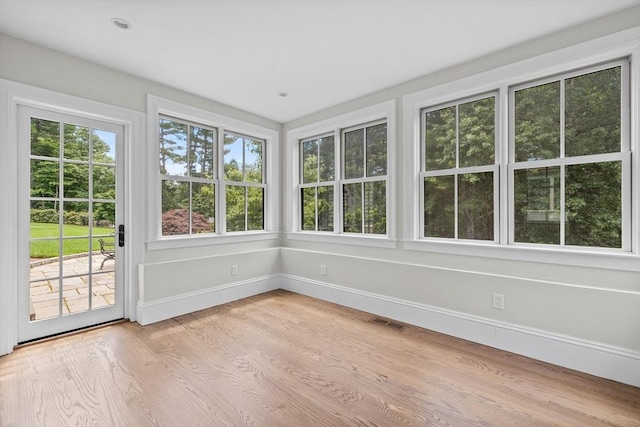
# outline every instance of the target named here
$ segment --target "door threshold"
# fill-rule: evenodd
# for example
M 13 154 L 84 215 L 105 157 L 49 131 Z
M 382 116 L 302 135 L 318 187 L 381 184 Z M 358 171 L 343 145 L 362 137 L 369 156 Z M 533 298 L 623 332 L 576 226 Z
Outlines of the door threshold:
M 58 333 L 39 338 L 36 338 L 22 342 L 18 343 L 14 348 L 14 350 L 32 345 L 50 341 L 60 338 L 74 335 L 92 330 L 98 329 L 109 326 L 125 322 L 128 320 L 123 318 L 122 319 L 118 319 L 100 323 L 93 325 L 79 328 L 68 331 Z

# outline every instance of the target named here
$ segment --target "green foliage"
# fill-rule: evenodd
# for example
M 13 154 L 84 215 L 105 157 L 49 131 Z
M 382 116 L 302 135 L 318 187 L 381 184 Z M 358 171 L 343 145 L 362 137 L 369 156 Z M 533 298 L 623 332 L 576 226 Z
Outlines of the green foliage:
M 31 119 L 31 155 L 45 157 L 49 159 L 31 159 L 31 197 L 49 197 L 53 202 L 37 202 L 41 203 L 59 203 L 61 197 L 83 199 L 88 201 L 90 197 L 97 199 L 115 200 L 115 172 L 114 158 L 109 156 L 110 146 L 89 128 L 68 124 L 62 125 L 62 145 L 60 139 L 60 123 L 36 118 Z M 64 202 L 64 223 L 69 224 L 87 225 L 89 221 L 88 203 L 76 202 Z M 93 211 L 94 221 L 113 224 L 115 220 L 115 203 L 95 203 Z M 58 223 L 58 209 L 49 208 L 39 211 L 35 208 L 31 211 L 32 221 Z M 94 163 L 92 176 L 89 176 L 89 152 Z M 60 189 L 60 168 L 62 164 L 62 179 L 63 185 Z M 92 182 L 93 194 L 89 194 L 89 181 Z
M 621 248 L 621 164 L 617 162 L 606 162 L 515 170 L 515 240 L 519 242 L 561 244 L 561 231 L 560 201 L 563 190 L 560 185 L 562 167 L 565 174 L 565 245 Z M 565 125 L 564 129 L 565 157 L 572 157 L 620 151 L 621 105 L 621 67 L 615 67 L 521 90 L 515 93 L 515 144 L 516 161 L 524 161 L 559 158 L 561 145 L 561 124 L 560 120 L 561 102 L 560 94 L 563 83 L 565 96 Z
M 455 238 L 455 223 L 458 223 L 458 238 L 481 240 L 494 240 L 494 224 L 493 173 L 457 173 L 456 166 L 458 157 L 460 168 L 495 164 L 495 99 L 494 96 L 426 112 L 425 135 L 425 167 L 427 171 L 451 169 L 451 175 L 425 177 L 424 188 L 424 232 L 426 237 L 438 237 Z M 455 200 L 455 180 L 458 184 L 458 210 L 456 219 Z

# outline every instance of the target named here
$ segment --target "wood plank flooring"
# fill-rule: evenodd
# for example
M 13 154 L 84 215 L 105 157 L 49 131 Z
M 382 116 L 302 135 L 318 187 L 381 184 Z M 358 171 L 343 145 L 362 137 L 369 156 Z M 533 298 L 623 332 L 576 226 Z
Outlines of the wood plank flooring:
M 17 349 L 14 353 L 0 358 L 0 426 L 297 426 L 640 426 L 640 389 L 605 380 L 411 326 L 400 329 L 374 322 L 372 315 L 292 293 L 276 291 L 144 327 L 127 322 Z

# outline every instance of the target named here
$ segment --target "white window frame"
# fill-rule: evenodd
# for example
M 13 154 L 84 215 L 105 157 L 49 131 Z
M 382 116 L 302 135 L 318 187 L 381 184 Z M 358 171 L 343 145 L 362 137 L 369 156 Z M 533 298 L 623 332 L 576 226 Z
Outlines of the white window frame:
M 286 234 L 286 239 L 369 246 L 395 248 L 397 244 L 395 225 L 396 219 L 396 204 L 394 187 L 395 165 L 395 100 L 391 100 L 310 124 L 287 130 L 286 184 L 287 182 L 286 217 Z M 387 231 L 386 235 L 342 232 L 342 165 L 342 130 L 361 127 L 380 122 L 387 122 L 387 158 L 386 193 L 387 207 L 386 211 Z M 301 141 L 329 135 L 334 135 L 335 165 L 333 186 L 334 190 L 334 232 L 312 231 L 301 231 L 301 210 L 300 190 L 301 186 L 300 147 Z
M 149 214 L 146 245 L 147 250 L 157 250 L 263 240 L 274 240 L 279 239 L 278 191 L 279 187 L 279 132 L 269 128 L 149 94 L 147 98 L 147 181 L 149 189 L 147 203 Z M 216 190 L 216 234 L 161 236 L 161 177 L 158 166 L 159 152 L 158 135 L 159 121 L 161 117 L 172 118 L 207 127 L 217 129 Z M 266 186 L 264 200 L 264 230 L 226 233 L 225 228 L 225 183 L 223 179 L 224 163 L 224 146 L 223 139 L 225 133 L 245 136 L 264 141 L 263 156 L 263 179 Z
M 525 246 L 542 245 L 515 241 L 515 192 L 514 179 L 515 171 L 548 167 L 560 167 L 560 244 L 546 245 L 551 248 L 563 247 L 567 246 L 565 242 L 566 236 L 565 232 L 566 222 L 562 220 L 565 216 L 565 179 L 567 166 L 611 162 L 620 162 L 622 166 L 621 187 L 622 200 L 621 205 L 622 244 L 620 249 L 606 248 L 589 248 L 594 250 L 631 252 L 631 234 L 627 231 L 631 229 L 631 220 L 629 202 L 632 198 L 630 174 L 631 162 L 631 147 L 629 135 L 629 115 L 624 113 L 624 109 L 629 103 L 629 59 L 622 59 L 567 72 L 562 74 L 510 87 L 509 92 L 509 105 L 510 123 L 514 123 L 515 105 L 514 95 L 516 91 L 559 81 L 563 82 L 571 78 L 619 66 L 621 70 L 621 105 L 623 109 L 621 116 L 620 130 L 622 147 L 615 152 L 565 157 L 564 119 L 565 115 L 564 83 L 561 84 L 560 101 L 560 145 L 558 158 L 516 162 L 515 157 L 515 130 L 512 125 L 509 130 L 509 152 L 508 173 L 510 186 L 509 191 L 509 244 Z M 572 250 L 580 247 L 571 246 Z
M 640 239 L 639 190 L 626 184 L 622 191 L 629 194 L 623 207 L 623 215 L 630 224 L 622 249 L 567 247 L 552 245 L 512 244 L 510 237 L 513 226 L 510 219 L 512 172 L 509 163 L 510 158 L 509 129 L 509 108 L 501 108 L 498 114 L 499 127 L 496 131 L 499 143 L 496 155 L 500 170 L 499 183 L 500 209 L 499 238 L 497 244 L 478 241 L 443 239 L 437 241 L 421 238 L 421 205 L 419 176 L 421 169 L 421 111 L 425 108 L 498 90 L 498 101 L 500 106 L 508 106 L 510 88 L 549 77 L 616 61 L 625 58 L 629 58 L 629 112 L 630 122 L 624 131 L 628 132 L 630 147 L 629 154 L 621 153 L 630 167 L 624 168 L 622 180 L 630 183 L 639 181 L 639 170 L 638 121 L 640 98 L 638 84 L 640 80 L 640 69 L 636 63 L 640 58 L 640 38 L 636 30 L 631 29 L 474 75 L 405 96 L 403 100 L 403 129 L 404 133 L 403 160 L 403 247 L 412 250 L 545 263 L 640 272 L 639 243 Z
M 336 196 L 335 192 L 338 181 L 336 174 L 337 169 L 335 154 L 335 145 L 340 143 L 335 138 L 334 132 L 310 137 L 299 140 L 298 149 L 299 161 L 299 165 L 302 165 L 304 161 L 303 156 L 303 151 L 299 148 L 306 142 L 321 139 L 327 137 L 333 137 L 334 149 L 334 175 L 332 181 L 319 181 L 320 177 L 318 173 L 318 181 L 306 183 L 303 182 L 303 171 L 300 167 L 298 180 L 299 184 L 298 188 L 298 192 L 305 188 L 314 188 L 316 192 L 315 203 L 315 230 L 300 230 L 306 232 L 331 233 L 336 232 L 336 206 L 335 202 Z M 331 232 L 318 230 L 318 214 L 317 203 L 318 205 L 317 190 L 319 187 L 331 187 L 334 192 L 334 210 L 333 214 L 334 222 L 333 226 L 334 230 Z M 299 218 L 301 220 L 300 211 L 298 212 Z M 318 167 L 320 166 L 319 157 L 318 158 Z M 299 228 L 303 227 L 299 221 Z
M 190 184 L 190 186 L 195 183 L 204 184 L 213 184 L 217 200 L 217 194 L 220 189 L 220 182 L 218 178 L 218 171 L 219 165 L 215 163 L 212 178 L 206 178 L 178 175 L 164 174 L 160 173 L 160 188 L 163 181 L 173 181 Z M 159 120 L 167 120 L 172 121 L 192 127 L 198 127 L 207 129 L 213 131 L 216 139 L 213 143 L 216 157 L 218 155 L 219 135 L 218 129 L 213 127 L 181 119 L 171 116 L 163 115 L 159 115 Z M 216 208 L 214 215 L 215 232 L 205 234 L 211 236 L 218 234 L 218 230 L 220 226 L 220 214 Z M 192 237 L 195 235 L 192 231 L 191 223 L 190 221 L 188 234 L 175 235 L 175 237 Z M 190 191 L 188 212 L 192 213 L 192 195 Z M 185 149 L 188 154 L 189 152 L 188 143 Z M 162 236 L 164 238 L 173 236 Z M 219 206 L 216 202 L 215 207 Z M 191 133 L 187 132 L 187 136 Z M 162 220 L 160 225 L 162 228 Z
M 348 235 L 383 236 L 387 234 L 364 233 L 365 225 L 365 215 L 364 202 L 365 204 L 364 184 L 374 182 L 385 182 L 386 194 L 387 200 L 389 195 L 388 186 L 388 157 L 387 160 L 387 174 L 378 176 L 366 176 L 367 145 L 367 137 L 366 129 L 378 125 L 387 123 L 386 119 L 361 124 L 347 128 L 341 129 L 340 138 L 340 150 L 341 178 L 339 181 L 339 192 L 338 196 L 340 204 L 340 222 L 341 228 L 340 233 Z M 362 232 L 358 233 L 348 232 L 344 231 L 344 186 L 349 184 L 362 184 L 361 201 L 362 213 L 361 224 Z M 356 178 L 346 178 L 344 168 L 346 160 L 346 133 L 362 129 L 364 133 L 363 150 L 363 176 Z M 388 227 L 388 219 L 385 217 L 385 228 Z
M 457 111 L 461 104 L 472 102 L 487 98 L 494 97 L 494 123 L 495 127 L 494 134 L 494 163 L 488 165 L 461 167 L 459 155 L 458 112 L 456 112 L 456 165 L 452 168 L 427 171 L 424 135 L 421 133 L 420 154 L 420 175 L 419 190 L 420 206 L 419 210 L 420 220 L 419 238 L 436 241 L 446 241 L 457 240 L 473 242 L 498 243 L 499 239 L 500 220 L 499 201 L 499 160 L 498 156 L 499 146 L 498 132 L 500 128 L 499 118 L 500 104 L 498 91 L 492 91 L 453 101 L 422 109 L 420 129 L 424 131 L 426 125 L 425 120 L 427 112 L 455 106 Z M 489 172 L 493 173 L 494 238 L 490 240 L 482 240 L 462 239 L 458 237 L 458 176 L 465 174 Z M 455 213 L 454 218 L 455 238 L 448 238 L 429 237 L 424 235 L 424 178 L 436 176 L 454 176 L 454 205 Z
M 224 209 L 219 215 L 215 212 L 226 233 L 259 233 L 267 230 L 267 192 L 268 188 L 266 175 L 268 155 L 265 139 L 228 130 L 224 130 L 218 142 L 222 147 L 222 156 L 219 160 L 217 167 L 219 171 L 219 175 L 224 188 L 225 199 L 220 200 L 220 209 Z M 261 142 L 262 146 L 262 166 L 261 171 L 262 175 L 260 183 L 249 182 L 244 179 L 246 178 L 244 167 L 246 164 L 244 145 L 243 146 L 243 181 L 230 181 L 225 179 L 224 174 L 224 139 L 226 135 L 230 135 L 242 138 Z M 244 211 L 245 221 L 245 231 L 228 231 L 226 225 L 226 190 L 227 186 L 244 187 L 246 192 L 248 188 L 263 188 L 263 230 L 246 230 L 248 226 L 248 198 L 245 196 L 245 206 Z

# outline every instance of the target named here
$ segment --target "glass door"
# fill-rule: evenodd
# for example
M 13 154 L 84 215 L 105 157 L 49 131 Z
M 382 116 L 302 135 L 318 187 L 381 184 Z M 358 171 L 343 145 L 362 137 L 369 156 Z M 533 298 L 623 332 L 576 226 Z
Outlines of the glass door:
M 19 189 L 19 259 L 23 262 L 19 267 L 18 299 L 19 305 L 18 340 L 22 342 L 122 318 L 124 314 L 124 300 L 121 269 L 124 250 L 123 243 L 121 190 L 123 129 L 121 125 L 21 106 L 18 111 L 19 165 L 18 185 Z

